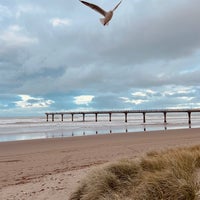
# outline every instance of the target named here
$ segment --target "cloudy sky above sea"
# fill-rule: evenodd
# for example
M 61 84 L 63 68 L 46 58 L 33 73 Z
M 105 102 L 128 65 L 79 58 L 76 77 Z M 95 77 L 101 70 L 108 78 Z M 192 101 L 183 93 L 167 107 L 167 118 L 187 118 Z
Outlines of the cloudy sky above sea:
M 200 106 L 200 0 L 195 0 L 147 0 L 124 0 L 115 12 L 109 26 L 102 26 L 99 20 L 100 14 L 87 7 L 77 0 L 0 0 L 0 116 L 33 115 L 41 115 L 49 111 L 94 110 L 179 108 L 196 108 Z M 97 4 L 106 10 L 110 10 L 117 4 L 119 0 L 90 0 L 89 2 Z

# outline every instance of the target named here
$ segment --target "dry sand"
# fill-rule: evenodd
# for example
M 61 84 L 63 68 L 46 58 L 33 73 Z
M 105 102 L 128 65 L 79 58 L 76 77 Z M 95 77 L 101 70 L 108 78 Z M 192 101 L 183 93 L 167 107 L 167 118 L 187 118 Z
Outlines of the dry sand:
M 82 178 L 93 168 L 102 164 L 125 158 L 136 158 L 152 150 L 161 150 L 168 148 L 172 148 L 180 146 L 188 146 L 200 144 L 200 129 L 185 129 L 183 130 L 178 130 L 158 131 L 134 133 L 112 134 L 76 137 L 57 139 L 50 139 L 26 141 L 8 142 L 0 143 L 0 199 L 7 200 L 46 200 L 61 200 L 68 199 L 71 192 L 73 192 Z

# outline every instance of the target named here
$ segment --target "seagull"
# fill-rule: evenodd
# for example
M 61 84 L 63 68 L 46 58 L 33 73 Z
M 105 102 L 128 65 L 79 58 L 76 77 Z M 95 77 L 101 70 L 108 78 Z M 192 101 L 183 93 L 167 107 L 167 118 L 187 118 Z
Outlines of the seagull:
M 109 22 L 111 19 L 113 15 L 113 13 L 121 3 L 123 1 L 121 1 L 115 6 L 113 10 L 108 11 L 108 12 L 103 10 L 103 9 L 96 5 L 91 3 L 85 2 L 87 1 L 82 1 L 80 0 L 80 2 L 81 2 L 87 6 L 98 12 L 104 16 L 106 18 L 100 18 L 100 21 L 104 26 L 109 24 Z

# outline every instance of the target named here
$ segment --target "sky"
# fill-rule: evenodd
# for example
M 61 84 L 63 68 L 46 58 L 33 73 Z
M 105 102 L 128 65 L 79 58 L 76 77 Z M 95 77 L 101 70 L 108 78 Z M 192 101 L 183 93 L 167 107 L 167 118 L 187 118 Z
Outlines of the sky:
M 108 26 L 103 26 L 98 19 L 104 17 L 77 0 L 0 0 L 0 117 L 17 116 L 42 116 L 46 112 L 98 110 L 119 110 L 152 109 L 195 108 L 200 108 L 200 10 L 200 0 L 147 0 L 123 0 L 115 12 Z M 119 1 L 115 0 L 90 0 L 89 2 L 97 4 L 106 10 L 112 10 Z

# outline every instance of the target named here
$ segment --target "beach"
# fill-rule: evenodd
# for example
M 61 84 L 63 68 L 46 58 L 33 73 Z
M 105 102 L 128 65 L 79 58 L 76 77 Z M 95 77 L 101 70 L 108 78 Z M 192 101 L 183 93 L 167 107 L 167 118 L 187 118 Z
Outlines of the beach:
M 183 146 L 190 146 L 199 144 L 200 138 L 200 128 L 193 128 L 191 129 L 183 129 L 160 131 L 152 131 L 129 133 L 99 135 L 83 136 L 63 138 L 46 139 L 6 142 L 0 143 L 0 195 L 2 199 L 9 200 L 36 199 L 40 200 L 49 199 L 55 199 L 59 200 L 64 199 L 68 199 L 70 195 L 76 188 L 84 176 L 86 176 L 89 171 L 104 164 L 122 159 L 130 159 L 139 158 L 149 151 L 158 150 L 164 150 L 168 148 L 173 148 Z

